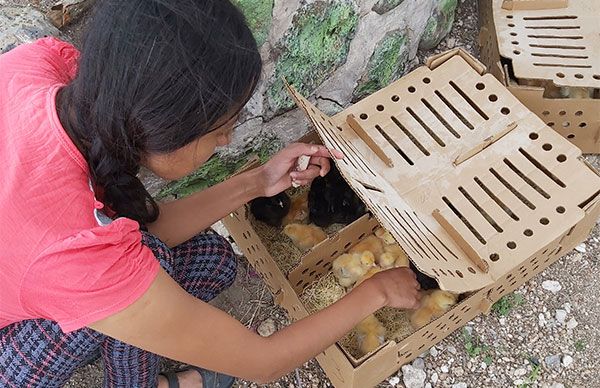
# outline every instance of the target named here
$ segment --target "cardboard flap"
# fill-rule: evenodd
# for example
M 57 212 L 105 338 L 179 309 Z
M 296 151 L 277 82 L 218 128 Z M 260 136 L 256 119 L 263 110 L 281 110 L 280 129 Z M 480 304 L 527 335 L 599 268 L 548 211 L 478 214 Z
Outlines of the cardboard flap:
M 451 50 L 437 54 L 428 58 L 426 62 L 427 67 L 431 70 L 434 70 L 449 59 L 457 55 L 458 55 L 471 65 L 471 67 L 481 75 L 486 72 L 486 67 L 477 59 L 465 50 L 461 48 L 456 48 Z
M 600 12 L 600 1 L 590 0 L 567 1 L 563 0 L 491 0 L 493 21 L 497 35 L 499 53 L 502 57 L 510 60 L 515 77 L 520 80 L 544 80 L 561 87 L 582 88 L 600 88 L 600 61 L 597 56 L 600 51 L 600 36 L 597 25 Z M 555 98 L 561 98 L 585 95 L 590 98 L 590 90 L 555 90 Z
M 492 283 L 527 259 L 541 247 L 564 234 L 585 216 L 583 210 L 578 206 L 598 190 L 598 180 L 591 171 L 579 168 L 579 150 L 546 126 L 490 75 L 482 75 L 455 50 L 453 54 L 433 69 L 421 67 L 398 81 L 331 118 L 324 114 L 291 87 L 289 91 L 315 127 L 325 146 L 343 151 L 345 158 L 336 162 L 341 173 L 379 221 L 395 238 L 420 270 L 437 279 L 443 289 L 456 292 L 477 290 Z M 574 181 L 588 183 L 571 190 L 570 186 Z

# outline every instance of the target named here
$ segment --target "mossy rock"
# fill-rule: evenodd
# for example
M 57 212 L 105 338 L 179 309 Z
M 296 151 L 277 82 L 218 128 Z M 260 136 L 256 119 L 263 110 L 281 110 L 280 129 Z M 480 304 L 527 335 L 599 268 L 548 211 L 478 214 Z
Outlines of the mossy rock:
M 407 32 L 404 30 L 395 30 L 387 33 L 381 41 L 377 45 L 369 61 L 366 72 L 359 82 L 353 93 L 353 100 L 357 101 L 388 85 L 402 76 L 405 72 L 406 66 L 409 61 L 409 53 L 410 47 Z
M 247 22 L 253 33 L 259 47 L 266 41 L 269 33 L 272 21 L 274 2 L 274 0 L 234 0 L 234 2 L 244 14 Z
M 372 8 L 372 10 L 381 15 L 382 15 L 390 11 L 398 6 L 404 2 L 404 0 L 379 0 Z
M 266 95 L 266 117 L 272 117 L 295 106 L 284 87 L 283 77 L 303 94 L 309 95 L 335 71 L 340 66 L 346 61 L 349 49 L 359 18 L 355 5 L 351 2 L 343 0 L 332 1 L 319 1 L 310 4 L 301 9 L 294 17 L 293 25 L 276 49 L 281 52 L 275 66 L 275 74 L 271 80 Z
M 272 136 L 265 136 L 258 142 L 248 146 L 238 155 L 234 156 L 230 155 L 216 154 L 195 172 L 179 180 L 171 182 L 164 187 L 155 197 L 159 200 L 175 197 L 179 198 L 187 196 L 224 181 L 246 164 L 252 155 L 257 155 L 261 163 L 265 162 L 276 152 L 283 147 L 281 141 Z
M 450 31 L 454 21 L 456 8 L 458 4 L 458 0 L 437 0 L 437 3 L 432 14 L 427 23 L 419 45 L 419 49 L 428 50 L 437 46 L 441 41 Z

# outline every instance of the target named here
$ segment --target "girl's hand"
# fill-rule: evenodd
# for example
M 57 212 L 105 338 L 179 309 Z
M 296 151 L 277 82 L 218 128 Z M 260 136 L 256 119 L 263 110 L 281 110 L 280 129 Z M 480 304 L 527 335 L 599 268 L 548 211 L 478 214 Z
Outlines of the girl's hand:
M 294 143 L 289 145 L 271 158 L 267 163 L 260 167 L 260 177 L 262 186 L 264 191 L 263 196 L 270 197 L 275 195 L 289 188 L 293 182 L 302 185 L 308 185 L 318 176 L 324 176 L 330 171 L 330 163 L 329 158 L 332 156 L 338 159 L 343 159 L 341 152 L 334 150 L 329 151 L 325 146 L 300 143 Z M 295 171 L 297 160 L 302 155 L 310 156 L 309 167 L 304 171 Z
M 388 270 L 381 271 L 364 283 L 370 283 L 378 289 L 379 293 L 383 295 L 385 306 L 404 309 L 417 309 L 420 305 L 420 286 L 416 279 L 415 273 L 408 268 L 396 268 Z

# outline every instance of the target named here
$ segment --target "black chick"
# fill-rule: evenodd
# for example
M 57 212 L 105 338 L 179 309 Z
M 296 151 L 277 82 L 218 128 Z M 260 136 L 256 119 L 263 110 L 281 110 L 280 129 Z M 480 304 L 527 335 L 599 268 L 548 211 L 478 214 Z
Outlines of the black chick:
M 250 210 L 256 219 L 274 227 L 280 227 L 283 219 L 288 213 L 291 205 L 291 201 L 288 195 L 284 191 L 272 197 L 260 197 L 255 199 L 250 202 Z
M 345 181 L 335 166 L 333 164 L 330 172 L 324 177 L 318 177 L 312 182 L 308 197 L 309 217 L 311 222 L 320 227 L 326 227 L 335 223 L 349 224 L 357 219 L 361 216 L 366 213 L 366 208 L 360 199 Z
M 421 289 L 422 290 L 439 289 L 439 285 L 437 281 L 427 275 L 420 272 L 412 262 L 410 262 L 410 267 L 411 269 L 416 275 L 417 280 L 420 285 Z

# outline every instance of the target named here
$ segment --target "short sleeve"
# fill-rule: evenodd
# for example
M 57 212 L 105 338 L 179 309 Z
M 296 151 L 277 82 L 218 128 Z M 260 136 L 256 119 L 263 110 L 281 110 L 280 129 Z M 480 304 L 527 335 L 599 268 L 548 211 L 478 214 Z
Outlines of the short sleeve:
M 158 273 L 160 266 L 152 251 L 141 242 L 141 234 L 137 222 L 124 218 L 120 218 L 106 226 L 83 231 L 50 247 L 34 261 L 25 275 L 21 289 L 21 303 L 24 309 L 34 316 L 56 321 L 65 333 L 76 330 L 121 311 L 141 297 L 148 289 Z

